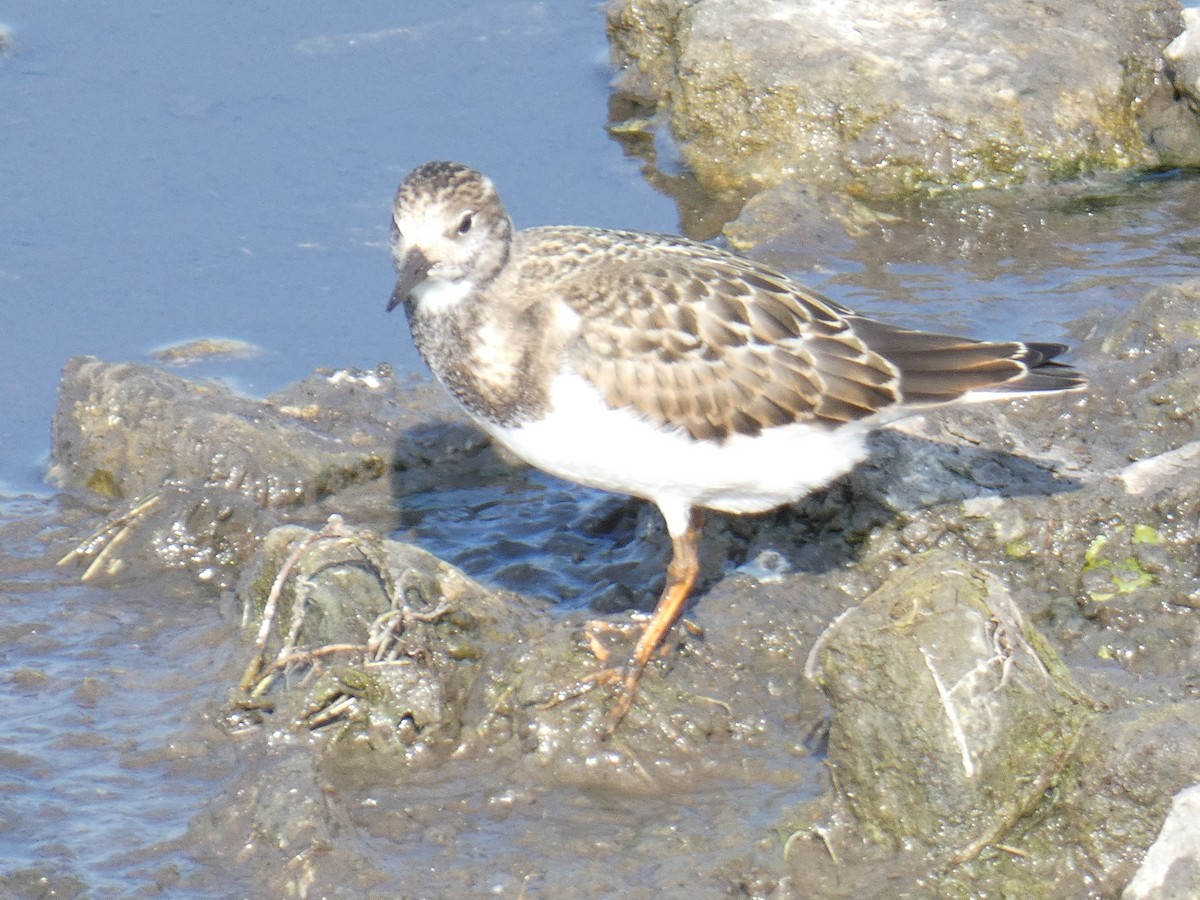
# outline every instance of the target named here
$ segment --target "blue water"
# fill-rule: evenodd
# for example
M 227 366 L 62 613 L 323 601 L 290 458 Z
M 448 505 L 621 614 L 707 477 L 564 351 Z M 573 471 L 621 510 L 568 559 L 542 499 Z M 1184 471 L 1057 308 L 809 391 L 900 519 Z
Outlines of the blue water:
M 12 33 L 12 49 L 0 58 L 0 289 L 5 313 L 0 333 L 0 489 L 40 488 L 59 371 L 68 356 L 85 353 L 108 359 L 139 359 L 158 346 L 209 335 L 251 341 L 265 350 L 257 361 L 211 364 L 197 371 L 229 378 L 250 393 L 265 393 L 320 366 L 418 365 L 400 316 L 384 317 L 393 274 L 386 246 L 391 196 L 406 170 L 433 157 L 459 159 L 489 172 L 521 225 L 571 221 L 662 230 L 675 228 L 674 204 L 650 188 L 604 129 L 610 73 L 602 13 L 593 0 L 546 3 L 485 0 L 452 4 L 328 3 L 76 4 L 53 0 L 14 0 L 0 8 L 0 20 Z

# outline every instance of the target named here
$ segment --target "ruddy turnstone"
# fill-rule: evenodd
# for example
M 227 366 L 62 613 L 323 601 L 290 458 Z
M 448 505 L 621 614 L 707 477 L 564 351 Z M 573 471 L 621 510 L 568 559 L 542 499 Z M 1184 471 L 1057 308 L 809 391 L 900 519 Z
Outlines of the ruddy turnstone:
M 398 279 L 387 309 L 404 304 L 417 349 L 433 373 L 487 432 L 526 461 L 561 478 L 654 501 L 664 518 L 674 546 L 663 592 L 626 665 L 596 672 L 586 683 L 620 682 L 620 692 L 609 712 L 609 730 L 629 711 L 643 669 L 679 616 L 698 573 L 701 509 L 756 514 L 796 500 L 845 473 L 865 457 L 868 431 L 907 415 L 942 404 L 1072 390 L 1086 383 L 1075 369 L 1052 360 L 1067 348 L 1046 342 L 991 342 L 905 329 L 865 318 L 768 267 L 708 245 L 673 236 L 582 227 L 540 227 L 516 232 L 491 180 L 454 162 L 429 162 L 406 175 L 393 200 L 392 246 Z

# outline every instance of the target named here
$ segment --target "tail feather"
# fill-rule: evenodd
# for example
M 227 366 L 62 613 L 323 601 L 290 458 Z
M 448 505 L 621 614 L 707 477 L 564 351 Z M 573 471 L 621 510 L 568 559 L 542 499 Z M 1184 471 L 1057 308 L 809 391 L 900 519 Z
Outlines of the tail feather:
M 1022 370 L 1016 378 L 987 387 L 974 388 L 973 392 L 1005 395 L 1068 391 L 1080 389 L 1086 386 L 1087 380 L 1080 372 L 1070 365 L 1055 361 L 1056 357 L 1068 349 L 1065 344 L 1045 342 L 1029 342 L 1018 346 L 1022 349 L 1012 357 L 1022 366 Z
M 853 329 L 872 350 L 889 361 L 899 373 L 899 386 L 903 401 L 908 404 L 938 404 L 960 399 L 977 400 L 1080 389 L 1087 381 L 1074 367 L 1054 360 L 1068 349 L 1064 344 L 1049 342 L 988 342 L 948 335 L 912 331 L 865 319 L 855 319 Z

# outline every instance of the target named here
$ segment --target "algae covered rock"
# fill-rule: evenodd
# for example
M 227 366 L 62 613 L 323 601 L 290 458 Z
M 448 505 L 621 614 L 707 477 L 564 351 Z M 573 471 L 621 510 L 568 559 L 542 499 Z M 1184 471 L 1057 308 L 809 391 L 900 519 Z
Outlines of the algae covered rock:
M 63 560 L 86 564 L 85 581 L 99 573 L 116 574 L 135 564 L 150 572 L 162 566 L 187 569 L 198 580 L 229 588 L 265 533 L 287 518 L 322 520 L 332 509 L 316 509 L 323 502 L 360 520 L 392 517 L 395 497 L 471 481 L 505 468 L 483 435 L 453 409 L 442 391 L 430 384 L 396 378 L 386 365 L 373 370 L 322 370 L 259 401 L 240 395 L 219 383 L 186 379 L 150 366 L 76 356 L 65 365 L 52 430 L 51 482 L 82 495 L 86 502 L 107 501 L 115 505 L 103 526 Z
M 1061 0 L 973 3 L 782 0 L 768 4 L 745 0 L 624 0 L 610 9 L 608 27 L 614 58 L 624 71 L 617 87 L 669 130 L 683 160 L 710 194 L 747 196 L 791 178 L 866 198 L 893 198 L 924 190 L 1036 183 L 1160 162 L 1165 158 L 1139 124 L 1139 113 L 1152 104 L 1157 109 L 1156 133 L 1168 135 L 1167 119 L 1189 116 L 1183 104 L 1175 104 L 1162 64 L 1161 51 L 1182 29 L 1177 2 L 1109 0 L 1084 4 Z M 1189 147 L 1170 149 L 1171 157 L 1197 153 L 1194 133 Z
M 1065 670 L 1034 629 L 1023 620 L 1007 591 L 994 576 L 948 554 L 933 552 L 916 561 L 832 624 L 815 646 L 809 661 L 809 674 L 824 690 L 832 706 L 827 764 L 839 794 L 844 797 L 864 835 L 897 848 L 914 845 L 956 848 L 944 862 L 969 861 L 1037 804 L 1064 767 L 1088 709 Z
M 1061 802 L 1042 824 L 1042 835 L 1035 839 L 1042 852 L 1051 853 L 1066 842 L 1083 869 L 1095 873 L 1104 896 L 1111 896 L 1133 878 L 1149 847 L 1155 842 L 1171 806 L 1173 796 L 1197 780 L 1196 760 L 1200 759 L 1200 712 L 1195 701 L 1126 708 L 1090 722 L 1080 742 L 1069 778 L 1063 779 Z
M 1190 897 L 1200 895 L 1200 783 L 1180 791 L 1173 799 L 1170 811 L 1158 837 L 1147 853 L 1133 880 L 1128 884 L 1122 895 L 1123 900 L 1153 900 L 1164 897 Z
M 400 750 L 412 759 L 443 755 L 458 746 L 469 701 L 487 657 L 512 645 L 520 635 L 520 605 L 489 592 L 452 566 L 415 547 L 347 526 L 336 515 L 319 531 L 288 525 L 273 530 L 247 569 L 237 591 L 245 607 L 245 620 L 254 633 L 254 653 L 232 701 L 233 716 L 253 723 L 267 710 L 295 730 L 334 729 L 336 739 Z
M 311 504 L 351 487 L 391 475 L 396 494 L 422 491 L 499 466 L 484 453 L 488 439 L 465 423 L 441 390 L 429 384 L 396 378 L 387 365 L 373 370 L 322 370 L 261 400 L 245 397 L 216 382 L 186 379 L 151 366 L 76 356 L 65 364 L 52 431 L 52 463 L 48 478 L 60 487 L 88 491 L 108 499 L 144 498 L 167 484 L 216 488 L 239 494 L 264 507 L 293 508 Z
M 1182 16 L 1185 28 L 1165 49 L 1163 54 L 1171 69 L 1172 80 L 1177 90 L 1186 97 L 1194 106 L 1200 99 L 1200 12 L 1195 7 L 1182 10 Z
M 351 483 L 381 477 L 390 467 L 382 446 L 356 448 L 315 430 L 296 416 L 272 414 L 263 403 L 239 396 L 220 384 L 185 379 L 135 363 L 111 363 L 84 357 L 71 359 L 65 367 L 54 425 L 51 479 L 61 487 L 85 488 L 112 499 L 142 497 L 171 481 L 222 486 L 252 498 L 261 505 L 293 505 L 313 501 Z

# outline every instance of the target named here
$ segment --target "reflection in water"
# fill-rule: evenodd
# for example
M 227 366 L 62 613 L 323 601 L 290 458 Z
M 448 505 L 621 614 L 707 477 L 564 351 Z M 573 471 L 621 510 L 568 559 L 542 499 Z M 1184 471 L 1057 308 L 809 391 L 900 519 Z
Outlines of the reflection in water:
M 918 327 L 964 333 L 991 340 L 1032 336 L 1071 343 L 1093 323 L 1119 314 L 1151 288 L 1191 278 L 1197 273 L 1195 250 L 1200 244 L 1200 222 L 1190 213 L 1200 202 L 1200 179 L 1184 172 L 1103 183 L 1058 186 L 1038 195 L 1016 191 L 999 191 L 912 201 L 874 210 L 876 219 L 860 225 L 861 233 L 849 239 L 813 242 L 805 238 L 813 226 L 785 222 L 755 253 L 850 307 Z
M 1116 316 L 1152 287 L 1195 277 L 1200 223 L 1192 212 L 1200 201 L 1199 173 L 1176 170 L 1123 176 L 1019 190 L 991 190 L 867 205 L 786 186 L 752 198 L 707 196 L 679 159 L 665 127 L 633 97 L 616 93 L 609 100 L 609 131 L 629 155 L 644 160 L 643 174 L 650 185 L 672 198 L 679 210 L 680 232 L 700 241 L 729 237 L 732 243 L 854 309 L 922 328 L 958 332 L 992 340 L 1032 336 L 1073 341 L 1093 322 Z

